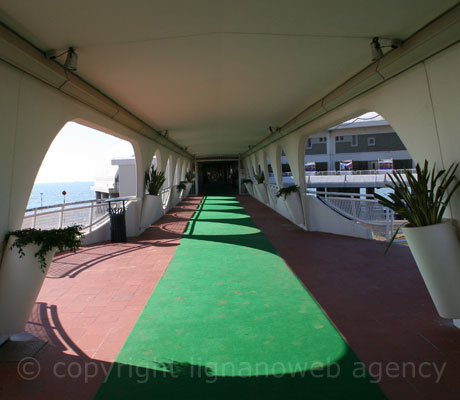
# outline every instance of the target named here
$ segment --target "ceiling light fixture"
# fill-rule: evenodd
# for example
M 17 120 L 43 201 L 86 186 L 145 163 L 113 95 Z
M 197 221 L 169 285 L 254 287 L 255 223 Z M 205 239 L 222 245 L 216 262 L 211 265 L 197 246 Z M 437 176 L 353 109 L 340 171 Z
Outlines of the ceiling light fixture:
M 76 71 L 77 69 L 78 56 L 74 49 L 70 46 L 67 52 L 67 56 L 63 67 L 71 71 Z
M 58 58 L 66 54 L 66 59 L 64 63 L 64 68 L 65 68 L 71 71 L 76 71 L 77 69 L 78 56 L 73 47 L 70 47 L 66 50 L 50 50 L 45 53 L 45 55 L 48 59 L 52 59 L 53 60 Z
M 401 47 L 403 41 L 399 39 L 387 39 L 376 37 L 374 37 L 371 42 L 370 44 L 372 57 L 372 61 L 374 62 L 380 60 L 384 55 L 382 48 L 390 48 L 395 49 Z M 381 41 L 385 43 L 386 44 L 381 44 Z

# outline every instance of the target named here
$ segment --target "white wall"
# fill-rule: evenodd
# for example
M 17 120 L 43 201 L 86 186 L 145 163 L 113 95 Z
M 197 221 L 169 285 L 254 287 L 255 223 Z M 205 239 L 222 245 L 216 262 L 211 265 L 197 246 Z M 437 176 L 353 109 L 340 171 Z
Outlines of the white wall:
M 136 185 L 136 169 L 135 165 L 119 165 L 119 193 L 120 197 L 133 196 L 137 196 Z
M 303 164 L 305 140 L 309 136 L 369 111 L 375 111 L 384 117 L 398 134 L 416 163 L 422 163 L 426 158 L 432 165 L 436 162 L 437 167 L 448 167 L 451 163 L 460 162 L 460 130 L 459 126 L 460 96 L 460 44 L 456 44 L 388 81 L 311 122 L 289 135 L 259 151 L 273 154 L 278 146 L 282 146 L 288 157 L 296 184 L 304 188 Z M 460 191 L 452 198 L 451 207 L 452 216 L 458 221 L 460 220 Z M 274 158 L 270 157 L 273 165 L 275 163 Z M 307 214 L 314 211 L 306 209 Z M 460 171 L 456 175 L 460 179 Z M 250 160 L 254 155 L 248 155 Z
M 143 194 L 143 172 L 151 163 L 154 152 L 157 149 L 164 153 L 163 158 L 173 153 L 147 138 L 80 102 L 5 63 L 0 61 L 0 180 L 1 184 L 0 197 L 0 242 L 8 230 L 20 229 L 29 196 L 42 161 L 50 145 L 62 127 L 69 121 L 74 121 L 130 141 L 135 151 L 137 172 L 137 195 L 140 199 Z M 136 224 L 140 217 L 141 202 L 137 202 Z

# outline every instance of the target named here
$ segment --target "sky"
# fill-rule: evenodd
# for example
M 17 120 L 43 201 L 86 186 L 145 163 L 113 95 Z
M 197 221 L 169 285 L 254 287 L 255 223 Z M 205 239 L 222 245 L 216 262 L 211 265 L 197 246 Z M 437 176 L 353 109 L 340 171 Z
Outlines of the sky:
M 115 157 L 128 157 L 134 155 L 133 147 L 129 142 L 73 122 L 69 122 L 60 131 L 51 145 L 46 155 L 34 183 L 68 182 L 81 181 L 94 181 L 96 177 L 114 177 L 117 170 L 116 166 L 111 166 L 111 159 Z M 367 113 L 361 116 L 357 120 L 383 119 L 377 113 Z M 348 123 L 356 120 L 355 118 L 343 123 Z
M 132 146 L 129 142 L 73 122 L 69 122 L 60 131 L 51 145 L 43 161 L 34 183 L 66 182 L 83 181 L 94 181 L 96 176 L 114 176 L 117 166 L 111 166 L 111 159 L 114 157 L 125 157 L 132 156 L 134 153 Z

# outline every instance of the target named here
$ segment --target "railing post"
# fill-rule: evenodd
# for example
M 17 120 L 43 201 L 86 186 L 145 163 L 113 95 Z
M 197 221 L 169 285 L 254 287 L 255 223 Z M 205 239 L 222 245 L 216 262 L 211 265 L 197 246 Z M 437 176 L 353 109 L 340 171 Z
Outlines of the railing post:
M 37 209 L 34 209 L 33 220 L 32 228 L 34 229 L 36 226 L 37 213 Z
M 90 214 L 89 219 L 89 232 L 92 232 L 93 216 L 93 210 L 94 204 L 92 201 L 90 204 L 89 210 Z
M 65 204 L 61 205 L 60 215 L 59 222 L 59 227 L 61 230 L 63 226 L 64 214 L 64 209 L 65 205 L 63 205 Z
M 386 208 L 385 207 L 385 211 L 386 229 L 386 240 L 389 241 L 390 239 L 390 209 Z
M 349 200 L 351 200 L 352 210 L 352 215 L 356 218 L 357 218 L 356 207 L 356 202 L 354 198 L 353 197 Z

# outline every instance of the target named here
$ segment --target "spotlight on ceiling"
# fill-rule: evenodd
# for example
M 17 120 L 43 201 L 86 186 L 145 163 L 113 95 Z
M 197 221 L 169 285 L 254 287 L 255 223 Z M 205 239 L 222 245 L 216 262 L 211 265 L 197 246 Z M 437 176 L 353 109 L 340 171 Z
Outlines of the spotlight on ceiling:
M 399 39 L 389 39 L 374 37 L 370 44 L 372 57 L 372 61 L 377 61 L 381 59 L 384 55 L 382 48 L 388 48 L 395 49 L 401 47 L 403 43 L 403 41 Z
M 381 59 L 384 55 L 378 37 L 374 37 L 371 42 L 370 44 L 372 57 L 371 60 L 373 61 L 377 61 Z
M 68 49 L 64 50 L 52 50 L 46 51 L 45 55 L 48 59 L 52 59 L 53 60 L 58 58 L 66 54 L 66 59 L 64 63 L 64 68 L 65 68 L 71 71 L 76 71 L 77 69 L 78 56 L 73 47 L 69 47 Z
M 71 47 L 69 47 L 67 52 L 67 56 L 63 67 L 71 71 L 76 71 L 77 69 L 78 56 L 74 49 Z

